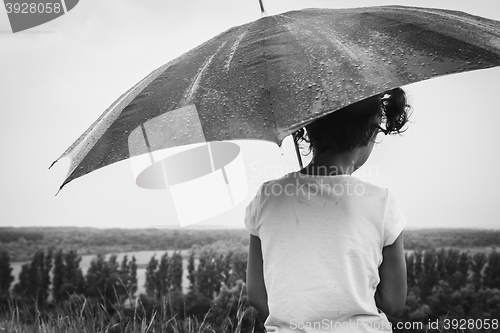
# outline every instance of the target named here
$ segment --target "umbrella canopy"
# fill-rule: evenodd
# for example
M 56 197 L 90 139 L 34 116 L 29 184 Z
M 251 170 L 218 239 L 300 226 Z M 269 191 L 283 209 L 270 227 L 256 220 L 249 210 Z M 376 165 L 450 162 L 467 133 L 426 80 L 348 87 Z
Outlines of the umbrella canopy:
M 255 139 L 271 141 L 279 145 L 285 137 L 318 118 L 353 103 L 389 89 L 443 75 L 492 67 L 500 65 L 500 22 L 449 10 L 395 6 L 349 9 L 307 9 L 262 18 L 254 22 L 230 29 L 154 71 L 126 92 L 105 111 L 85 133 L 58 158 L 69 156 L 71 160 L 69 173 L 61 188 L 70 181 L 92 171 L 127 158 L 157 150 L 195 143 L 240 139 Z

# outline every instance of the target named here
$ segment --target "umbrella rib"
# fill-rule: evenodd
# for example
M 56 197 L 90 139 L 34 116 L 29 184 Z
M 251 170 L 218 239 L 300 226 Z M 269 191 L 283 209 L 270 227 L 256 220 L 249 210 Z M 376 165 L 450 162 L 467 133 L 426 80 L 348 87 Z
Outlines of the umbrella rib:
M 474 20 L 469 17 L 461 16 L 451 12 L 444 12 L 434 11 L 427 8 L 412 7 L 412 8 L 421 12 L 443 17 L 447 19 L 451 19 L 458 20 L 465 23 L 470 25 L 479 27 L 488 33 L 494 36 L 499 37 L 500 35 L 496 34 L 491 25 L 483 23 L 479 21 Z
M 229 70 L 230 64 L 233 58 L 237 48 L 238 48 L 239 44 L 243 38 L 244 38 L 248 31 L 248 29 L 245 29 L 241 35 L 239 35 L 235 42 L 231 47 L 231 52 L 230 50 L 229 58 L 226 63 L 225 66 L 226 72 Z
M 270 102 L 270 108 L 273 118 L 273 122 L 275 129 L 275 133 L 278 133 L 278 131 L 275 112 L 274 111 L 274 106 L 272 101 L 271 92 L 269 81 L 267 62 L 265 49 L 266 49 L 265 39 L 263 37 L 262 40 L 262 54 L 263 58 L 264 66 L 265 81 L 267 85 L 267 89 L 266 90 L 268 93 L 269 98 Z M 279 146 L 281 146 L 282 142 L 278 137 L 277 141 Z M 276 17 L 272 16 L 272 18 L 276 21 L 277 21 Z
M 267 16 L 267 14 L 264 7 L 263 0 L 259 0 L 260 10 L 261 8 L 261 13 L 262 17 Z
M 205 63 L 198 73 L 193 81 L 191 86 L 189 89 L 189 95 L 186 99 L 186 104 L 192 102 L 194 94 L 196 93 L 200 85 L 200 83 L 201 79 L 209 65 L 211 64 L 213 59 L 225 45 L 228 41 L 226 40 L 217 49 L 206 61 Z
M 155 162 L 153 157 L 152 152 L 149 141 L 144 125 L 144 123 L 140 124 L 144 140 L 146 144 L 150 158 L 152 164 L 156 163 Z
M 446 29 L 442 30 L 434 29 L 428 29 L 423 25 L 417 25 L 423 30 L 438 34 L 447 38 L 451 38 L 460 42 L 464 41 L 463 36 L 458 33 L 459 29 L 463 31 L 475 31 L 471 27 L 480 29 L 482 33 L 486 33 L 497 39 L 500 37 L 500 35 L 495 27 L 489 24 L 475 21 L 468 17 L 460 16 L 453 13 L 433 11 L 425 8 L 411 7 L 413 9 L 420 11 L 421 13 L 434 15 L 443 19 L 442 25 L 446 25 L 444 21 L 452 21 L 458 27 L 454 30 L 450 30 Z M 488 52 L 498 55 L 499 53 L 495 50 L 491 49 L 492 44 L 497 44 L 491 40 L 484 45 L 481 45 L 476 38 L 469 38 L 467 42 Z M 384 13 L 370 13 L 370 15 L 382 17 L 385 17 Z M 400 24 L 409 24 L 405 20 L 401 20 Z M 486 46 L 491 46 L 488 48 L 483 48 Z M 462 24 L 459 24 L 455 21 L 458 21 Z

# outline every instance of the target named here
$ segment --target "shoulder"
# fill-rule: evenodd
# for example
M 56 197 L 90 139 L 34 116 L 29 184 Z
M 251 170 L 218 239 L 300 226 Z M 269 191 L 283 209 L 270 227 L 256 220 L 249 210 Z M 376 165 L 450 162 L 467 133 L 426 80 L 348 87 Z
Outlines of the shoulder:
M 389 189 L 388 188 L 379 186 L 366 181 L 364 181 L 358 178 L 352 177 L 355 178 L 356 185 L 362 188 L 364 195 L 368 196 L 369 197 L 378 198 L 384 201 L 386 201 L 388 197 L 389 193 Z
M 293 172 L 286 174 L 281 177 L 274 179 L 269 180 L 263 183 L 261 187 L 269 187 L 281 185 L 285 185 L 291 183 L 296 183 L 297 178 L 294 172 Z
M 257 191 L 255 196 L 257 200 L 263 201 L 268 199 L 270 197 L 278 197 L 286 191 L 290 191 L 292 186 L 298 185 L 295 177 L 293 177 L 293 173 L 289 173 L 279 178 L 268 180 L 261 184 Z

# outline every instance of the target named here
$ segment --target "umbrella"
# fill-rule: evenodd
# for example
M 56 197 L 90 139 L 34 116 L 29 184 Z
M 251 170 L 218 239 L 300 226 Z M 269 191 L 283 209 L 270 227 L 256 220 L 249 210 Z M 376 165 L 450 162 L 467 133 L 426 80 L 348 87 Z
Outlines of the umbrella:
M 162 149 L 204 142 L 244 139 L 266 140 L 281 145 L 284 138 L 314 120 L 355 102 L 393 88 L 443 75 L 492 67 L 500 65 L 500 22 L 455 11 L 438 9 L 395 6 L 383 6 L 348 9 L 308 9 L 264 17 L 256 21 L 232 28 L 155 70 L 121 96 L 55 161 L 67 156 L 71 158 L 70 170 L 61 187 L 79 177 L 107 165 L 138 155 Z

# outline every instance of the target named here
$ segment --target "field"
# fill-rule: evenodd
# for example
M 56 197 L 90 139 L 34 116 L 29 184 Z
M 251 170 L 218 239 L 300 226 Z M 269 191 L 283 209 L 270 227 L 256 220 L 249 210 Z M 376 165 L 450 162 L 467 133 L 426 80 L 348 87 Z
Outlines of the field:
M 11 302 L 5 309 L 5 294 L 0 294 L 4 302 L 4 314 L 0 319 L 0 329 L 25 332 L 78 332 L 82 326 L 88 332 L 214 332 L 259 332 L 263 324 L 259 315 L 247 302 L 245 284 L 248 233 L 243 230 L 194 231 L 190 230 L 108 230 L 61 228 L 0 229 L 0 241 L 3 255 L 0 259 L 0 272 L 7 254 L 16 259 L 10 262 L 15 278 L 11 285 Z M 500 318 L 500 253 L 495 250 L 500 244 L 500 232 L 494 230 L 427 229 L 405 231 L 405 244 L 407 257 L 408 287 L 407 305 L 400 317 L 390 319 L 392 323 L 413 322 L 425 323 L 460 318 L 471 320 Z M 76 249 L 77 253 L 66 262 L 66 269 L 56 271 L 57 255 L 69 254 Z M 129 260 L 134 256 L 136 265 L 122 264 L 125 254 Z M 400 332 L 430 332 L 428 326 L 420 330 L 404 330 Z M 78 262 L 80 273 L 71 268 L 72 262 Z M 466 330 L 472 332 L 493 332 L 497 330 Z M 112 262 L 110 254 L 117 254 L 116 261 Z M 165 253 L 169 254 L 164 261 L 159 260 Z M 153 254 L 158 261 L 151 265 Z M 440 330 L 445 333 L 457 330 Z M 173 255 L 179 250 L 180 256 Z M 49 259 L 53 265 L 47 265 Z

